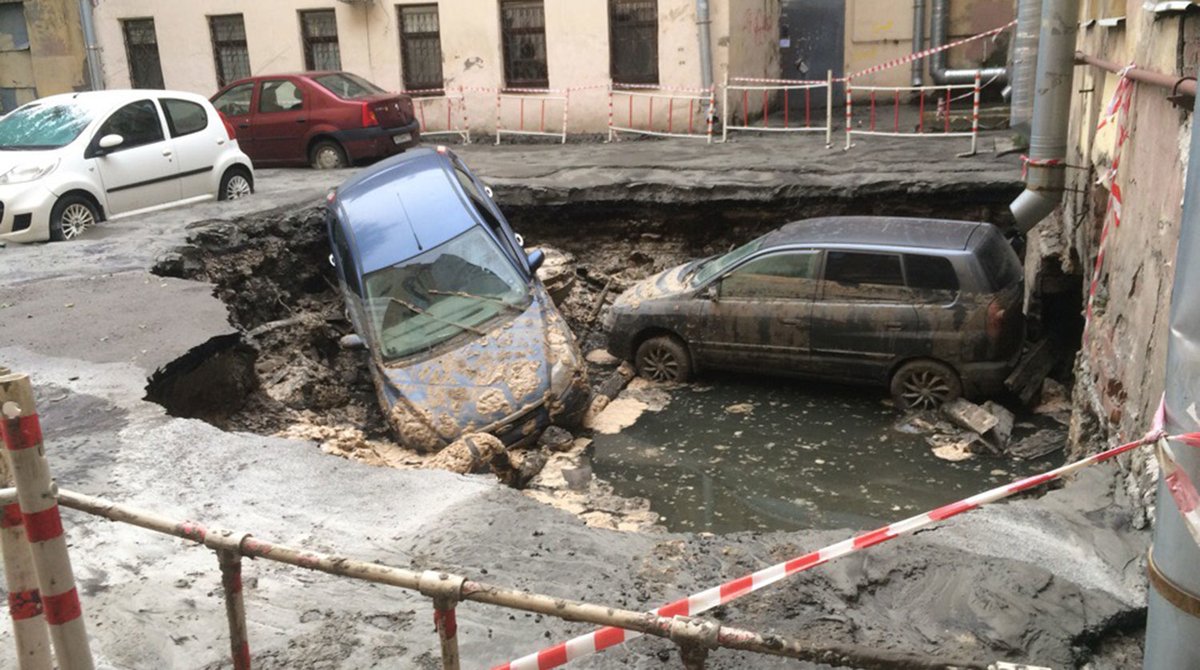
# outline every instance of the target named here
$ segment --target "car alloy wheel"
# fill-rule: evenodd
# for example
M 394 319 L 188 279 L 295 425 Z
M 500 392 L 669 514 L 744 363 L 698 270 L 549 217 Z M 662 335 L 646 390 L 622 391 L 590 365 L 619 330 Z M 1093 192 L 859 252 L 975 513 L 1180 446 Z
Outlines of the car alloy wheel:
M 644 378 L 657 382 L 687 382 L 691 372 L 691 363 L 685 345 L 670 336 L 659 336 L 647 340 L 638 347 L 635 358 L 638 372 Z
M 64 239 L 69 240 L 74 238 L 83 233 L 86 228 L 95 225 L 96 221 L 94 213 L 86 205 L 79 203 L 72 203 L 63 210 L 61 217 L 61 228 Z
M 242 174 L 236 174 L 229 179 L 225 187 L 225 200 L 233 200 L 248 196 L 252 193 L 252 189 L 248 180 Z
M 893 398 L 898 408 L 905 410 L 932 410 L 956 399 L 962 394 L 962 386 L 955 371 L 944 364 L 929 360 L 920 360 L 907 363 L 898 370 L 892 380 L 891 387 Z

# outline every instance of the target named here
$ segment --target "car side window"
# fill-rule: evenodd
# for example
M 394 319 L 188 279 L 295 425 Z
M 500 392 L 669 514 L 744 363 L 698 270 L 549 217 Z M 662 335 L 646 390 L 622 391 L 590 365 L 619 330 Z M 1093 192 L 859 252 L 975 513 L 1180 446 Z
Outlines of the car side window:
M 272 113 L 299 110 L 303 108 L 302 91 L 291 80 L 267 80 L 262 83 L 259 100 L 258 111 L 262 113 Z
M 209 122 L 207 110 L 201 105 L 196 103 L 177 99 L 164 98 L 160 99 L 172 137 L 178 137 L 202 131 L 207 127 Z
M 811 299 L 815 292 L 815 280 L 819 257 L 819 251 L 798 251 L 772 254 L 749 261 L 736 269 L 721 281 L 719 293 L 722 298 L 772 299 Z
M 499 221 L 488 206 L 488 200 L 485 194 L 478 189 L 473 179 L 462 168 L 455 164 L 454 169 L 455 176 L 467 195 L 468 199 L 505 249 L 511 249 L 512 245 Z
M 254 87 L 254 82 L 247 82 L 233 87 L 226 91 L 213 101 L 214 107 L 226 116 L 232 117 L 250 114 Z
M 336 253 L 336 269 L 352 292 L 361 297 L 362 292 L 357 280 L 357 276 L 353 266 L 352 253 L 341 226 L 336 219 L 332 219 L 330 224 L 332 228 L 332 240 Z
M 942 303 L 952 302 L 954 294 L 959 290 L 958 276 L 950 260 L 944 257 L 919 254 L 904 254 L 904 264 L 907 284 L 913 291 L 914 296 L 921 302 Z
M 826 254 L 823 291 L 825 300 L 848 301 L 871 301 L 894 302 L 911 300 L 910 293 L 906 286 L 899 254 L 830 250 Z
M 117 134 L 123 138 L 122 144 L 110 151 L 112 153 L 164 140 L 162 125 L 157 108 L 153 102 L 147 99 L 128 104 L 114 112 L 100 128 L 96 135 L 97 140 L 107 135 Z

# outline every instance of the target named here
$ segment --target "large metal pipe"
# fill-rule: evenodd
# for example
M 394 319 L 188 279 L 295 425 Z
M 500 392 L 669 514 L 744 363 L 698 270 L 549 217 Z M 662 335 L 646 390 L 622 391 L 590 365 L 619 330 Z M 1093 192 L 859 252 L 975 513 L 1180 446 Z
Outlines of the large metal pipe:
M 913 31 L 912 52 L 917 53 L 925 49 L 925 20 L 926 0 L 914 0 L 913 11 Z M 924 59 L 915 59 L 912 64 L 912 86 L 924 86 Z
M 1078 50 L 1075 55 L 1075 60 L 1077 64 L 1091 65 L 1112 73 L 1122 73 L 1131 80 L 1167 89 L 1177 96 L 1197 97 L 1197 79 L 1165 74 L 1140 67 L 1129 67 L 1087 54 Z
M 708 0 L 696 0 L 697 17 L 696 21 L 698 30 L 702 84 L 705 89 L 713 86 L 713 67 L 710 28 L 711 20 Z
M 1014 31 L 1012 52 L 1013 56 L 1010 71 L 1011 96 L 1010 101 L 1010 126 L 1028 140 L 1031 132 L 1030 126 L 1033 114 L 1035 85 L 1037 69 L 1038 44 L 1043 0 L 1018 0 L 1017 11 L 1017 23 Z
M 97 41 L 94 21 L 92 0 L 79 0 L 79 7 L 81 22 L 85 44 L 86 58 L 91 90 L 105 90 L 105 85 Z
M 1074 52 L 1078 27 L 1080 0 L 1045 0 L 1042 15 L 1030 141 L 1026 189 L 1010 206 L 1019 231 L 1026 232 L 1050 214 L 1060 202 L 1065 185 L 1065 165 L 1061 164 L 1065 157 L 1074 67 Z
M 1200 283 L 1200 169 L 1194 169 L 1200 162 L 1188 162 L 1193 168 L 1187 172 L 1170 312 L 1166 369 L 1166 433 L 1175 434 L 1200 430 L 1196 407 L 1200 397 L 1200 304 L 1196 292 Z M 1200 668 L 1200 619 L 1195 612 L 1189 614 L 1165 598 L 1159 583 L 1150 588 L 1144 662 L 1146 670 L 1173 670 L 1179 668 Z M 1178 507 L 1167 489 L 1165 480 L 1161 477 L 1157 489 L 1157 510 L 1152 553 L 1152 568 L 1180 591 L 1191 595 L 1194 608 L 1200 595 L 1200 548 L 1186 529 Z M 1174 449 L 1180 469 L 1194 482 L 1200 482 L 1200 449 L 1182 446 Z M 1189 161 L 1200 161 L 1200 134 L 1193 131 L 1190 142 Z
M 976 72 L 979 71 L 984 82 L 996 81 L 1002 83 L 1007 82 L 1007 69 L 1003 67 L 967 69 L 948 69 L 948 51 L 944 50 L 930 56 L 930 77 L 935 84 L 940 85 L 966 84 L 974 82 Z M 931 31 L 931 48 L 941 47 L 949 43 L 949 33 L 950 15 L 949 8 L 950 0 L 932 0 Z

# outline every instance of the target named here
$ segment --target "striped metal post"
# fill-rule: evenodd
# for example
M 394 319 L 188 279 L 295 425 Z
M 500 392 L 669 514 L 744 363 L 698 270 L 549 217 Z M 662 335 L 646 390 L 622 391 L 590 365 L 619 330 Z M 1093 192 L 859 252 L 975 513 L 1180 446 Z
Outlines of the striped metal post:
M 420 577 L 418 589 L 423 595 L 432 598 L 434 607 L 434 623 L 440 639 L 443 670 L 460 670 L 460 659 L 457 635 L 456 605 L 462 599 L 462 589 L 466 579 L 462 577 L 434 571 L 425 571 Z
M 611 79 L 608 88 L 608 142 L 612 142 L 614 138 L 614 132 L 613 128 L 614 124 L 614 106 L 613 85 Z
M 243 591 L 241 555 L 236 551 L 221 549 L 216 551 L 222 577 L 222 585 L 225 597 L 226 612 L 230 631 L 230 645 L 234 670 L 249 670 L 251 666 L 250 659 L 250 651 L 245 616 Z
M 728 136 L 729 114 L 729 106 L 728 101 L 729 97 L 728 84 L 729 81 L 727 73 L 724 80 L 723 92 L 722 119 L 723 117 L 722 128 L 722 143 L 727 142 Z
M 13 624 L 13 632 L 17 655 L 17 667 L 21 670 L 50 670 L 52 666 L 49 632 L 46 626 L 31 551 L 25 533 L 19 503 L 10 503 L 0 508 L 0 552 L 3 556 L 9 610 Z M 6 458 L 0 458 L 0 486 L 12 486 L 12 479 Z
M 826 98 L 826 146 L 829 150 L 832 146 L 833 123 L 832 119 L 833 113 L 834 80 L 832 70 L 827 70 Z
M 852 146 L 852 118 L 853 110 L 852 87 L 851 81 L 848 77 L 845 82 L 845 150 L 848 151 Z
M 977 70 L 975 74 L 974 87 L 972 121 L 972 130 L 971 155 L 977 154 L 978 144 L 979 123 L 982 79 L 981 71 Z
M 496 137 L 495 144 L 499 145 L 501 142 L 502 114 L 502 91 L 497 90 L 496 101 Z
M 564 99 L 563 103 L 564 107 L 563 114 L 563 121 L 562 144 L 566 144 L 567 140 L 567 131 L 569 116 L 571 93 L 571 89 L 567 88 L 564 93 Z
M 464 137 L 464 144 L 467 145 L 471 144 L 469 117 L 468 114 L 467 100 L 465 96 L 465 89 L 461 85 L 459 88 L 460 97 L 462 108 L 462 113 Z
M 70 562 L 56 495 L 56 486 L 52 481 L 46 457 L 31 384 L 27 375 L 16 374 L 0 377 L 0 430 L 18 493 L 20 509 L 35 568 L 42 605 L 59 670 L 93 670 L 94 666 L 88 642 L 86 628 Z
M 715 99 L 715 85 L 711 85 L 708 90 L 709 96 L 708 95 L 707 132 L 707 143 L 710 144 L 713 142 L 715 117 L 716 112 Z

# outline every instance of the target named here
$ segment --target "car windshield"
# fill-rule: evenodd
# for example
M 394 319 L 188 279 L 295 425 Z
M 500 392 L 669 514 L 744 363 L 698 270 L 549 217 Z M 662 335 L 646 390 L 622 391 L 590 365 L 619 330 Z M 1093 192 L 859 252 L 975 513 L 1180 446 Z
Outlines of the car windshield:
M 701 285 L 720 275 L 743 259 L 759 250 L 763 243 L 762 237 L 721 256 L 709 259 L 698 264 L 694 270 L 694 285 Z
M 503 253 L 493 239 L 482 228 L 476 227 L 447 242 L 422 254 L 390 267 L 366 275 L 366 294 L 371 325 L 385 361 L 392 361 L 428 350 L 465 332 L 483 335 L 487 324 L 507 312 L 522 312 L 531 299 L 528 283 Z
M 18 151 L 23 150 L 43 150 L 56 149 L 67 145 L 77 138 L 92 120 L 92 115 L 87 109 L 75 104 L 49 104 L 31 103 L 16 110 L 6 116 L 0 118 L 0 150 Z
M 360 77 L 349 73 L 334 73 L 314 77 L 315 81 L 324 88 L 340 98 L 345 99 L 351 99 L 386 93 L 383 89 Z

